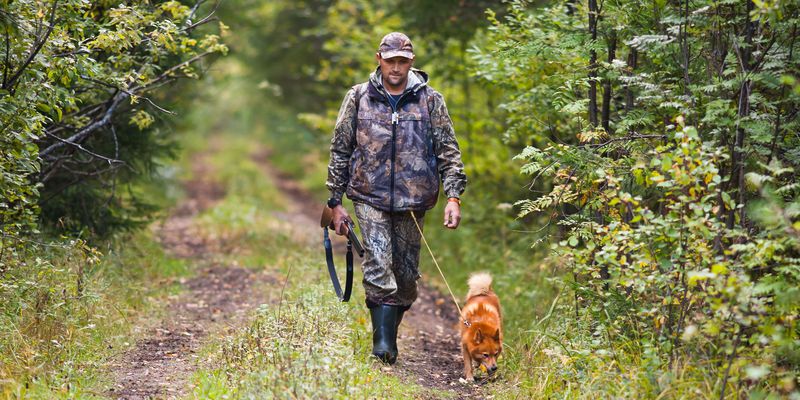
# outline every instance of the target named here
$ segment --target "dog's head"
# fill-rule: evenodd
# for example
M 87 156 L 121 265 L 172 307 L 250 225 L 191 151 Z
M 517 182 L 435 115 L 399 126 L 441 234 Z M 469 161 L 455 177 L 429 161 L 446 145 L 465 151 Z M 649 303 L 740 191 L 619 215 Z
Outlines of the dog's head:
M 481 364 L 490 375 L 497 371 L 497 359 L 502 351 L 502 341 L 500 328 L 491 324 L 479 323 L 468 327 L 467 333 L 468 335 L 466 343 L 469 352 L 473 360 Z

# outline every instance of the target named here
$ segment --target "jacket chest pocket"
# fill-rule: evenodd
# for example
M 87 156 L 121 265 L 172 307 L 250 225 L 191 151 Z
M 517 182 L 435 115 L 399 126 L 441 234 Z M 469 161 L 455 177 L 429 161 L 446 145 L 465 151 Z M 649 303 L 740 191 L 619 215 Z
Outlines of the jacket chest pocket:
M 416 111 L 402 111 L 398 112 L 398 117 L 399 121 L 422 121 L 423 119 L 423 115 L 421 112 L 414 110 Z
M 398 125 L 396 129 L 397 139 L 404 148 L 406 144 L 412 149 L 416 149 L 416 151 L 427 150 L 431 141 L 430 137 L 430 121 L 429 116 L 425 115 L 419 107 L 411 107 L 411 110 L 404 111 L 402 110 L 398 112 Z
M 356 138 L 357 148 L 364 156 L 372 158 L 385 158 L 389 156 L 389 146 L 392 140 L 392 128 L 390 119 L 386 118 L 379 118 L 375 115 L 368 112 L 359 111 L 359 115 L 356 132 Z

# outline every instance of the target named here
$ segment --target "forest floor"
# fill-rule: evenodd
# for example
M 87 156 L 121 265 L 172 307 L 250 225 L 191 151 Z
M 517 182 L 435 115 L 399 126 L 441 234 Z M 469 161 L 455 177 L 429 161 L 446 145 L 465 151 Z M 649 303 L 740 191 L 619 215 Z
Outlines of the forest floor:
M 260 268 L 245 267 L 225 256 L 235 244 L 223 236 L 211 234 L 198 226 L 198 215 L 212 208 L 226 196 L 225 184 L 215 181 L 210 159 L 214 150 L 208 150 L 191 160 L 191 178 L 182 183 L 186 196 L 173 210 L 166 219 L 153 225 L 154 233 L 168 254 L 188 261 L 195 272 L 191 278 L 181 279 L 179 295 L 171 296 L 161 319 L 139 333 L 137 343 L 108 364 L 113 382 L 104 395 L 120 399 L 183 398 L 192 394 L 193 376 L 209 366 L 202 349 L 211 346 L 246 326 L 260 305 L 274 306 L 280 299 L 281 287 L 289 278 L 277 268 Z M 405 384 L 425 388 L 415 397 L 432 398 L 487 398 L 480 384 L 467 384 L 460 380 L 463 367 L 459 347 L 457 328 L 457 312 L 450 299 L 421 282 L 420 298 L 406 315 L 399 336 L 400 357 L 395 365 L 387 366 L 375 361 L 373 367 Z M 312 248 L 319 246 L 320 267 L 324 266 L 316 213 L 320 206 L 302 186 L 272 166 L 269 151 L 257 149 L 251 153 L 251 160 L 258 166 L 263 178 L 269 180 L 288 201 L 286 209 L 271 211 L 273 217 L 292 226 L 294 238 Z M 342 240 L 338 240 L 337 254 L 341 254 Z M 352 301 L 360 301 L 356 294 Z M 269 247 L 258 250 L 268 252 Z
M 193 278 L 181 280 L 182 294 L 171 298 L 165 315 L 157 326 L 148 330 L 132 349 L 123 354 L 111 364 L 115 384 L 107 392 L 108 397 L 129 399 L 178 398 L 186 395 L 190 376 L 197 367 L 199 349 L 204 340 L 213 340 L 214 335 L 221 335 L 233 325 L 239 324 L 254 307 L 268 300 L 263 285 L 276 285 L 277 279 L 272 271 L 256 272 L 242 267 L 214 262 L 213 255 L 225 250 L 224 240 L 205 236 L 194 223 L 194 217 L 224 197 L 224 189 L 219 183 L 212 181 L 206 156 L 197 156 L 192 166 L 192 179 L 183 184 L 187 195 L 166 220 L 156 223 L 153 228 L 163 248 L 171 256 L 190 260 L 197 272 Z

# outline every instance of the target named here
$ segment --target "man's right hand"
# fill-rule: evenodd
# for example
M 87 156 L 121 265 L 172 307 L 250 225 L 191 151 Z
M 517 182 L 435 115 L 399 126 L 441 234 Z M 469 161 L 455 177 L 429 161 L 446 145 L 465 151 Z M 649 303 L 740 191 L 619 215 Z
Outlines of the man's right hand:
M 336 234 L 342 236 L 348 234 L 349 229 L 348 224 L 344 221 L 349 221 L 350 219 L 348 213 L 342 205 L 338 205 L 332 209 L 333 215 L 330 228 L 334 230 Z

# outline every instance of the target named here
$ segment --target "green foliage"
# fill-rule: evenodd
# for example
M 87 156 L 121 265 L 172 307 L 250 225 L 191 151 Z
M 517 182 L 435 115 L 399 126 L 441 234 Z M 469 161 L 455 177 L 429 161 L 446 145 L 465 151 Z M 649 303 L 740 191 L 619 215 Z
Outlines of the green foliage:
M 319 63 L 329 57 L 323 46 L 328 37 L 316 29 L 323 21 L 328 9 L 332 4 L 332 0 L 313 0 L 264 2 L 252 0 L 243 0 L 238 2 L 222 3 L 219 14 L 223 20 L 238 27 L 232 34 L 231 46 L 235 54 L 247 61 L 244 65 L 249 75 L 260 81 L 263 87 L 271 89 L 272 94 L 277 97 L 285 104 L 303 110 L 317 112 L 323 108 L 329 94 L 318 83 L 317 78 L 320 73 Z M 242 12 L 243 8 L 249 12 Z
M 800 374 L 798 324 L 798 202 L 796 176 L 800 169 L 794 111 L 800 101 L 786 76 L 793 74 L 800 60 L 795 51 L 799 11 L 794 3 L 685 3 L 587 2 L 537 9 L 522 1 L 511 2 L 506 19 L 492 18 L 491 38 L 495 44 L 475 51 L 481 80 L 504 89 L 509 139 L 531 143 L 518 157 L 526 162 L 521 171 L 533 178 L 529 188 L 542 193 L 517 202 L 521 217 L 547 216 L 553 262 L 562 269 L 575 294 L 575 311 L 596 342 L 620 369 L 641 368 L 646 364 L 657 371 L 681 370 L 691 377 L 702 364 L 707 395 L 797 395 L 796 379 Z M 618 347 L 630 346 L 649 355 L 644 359 L 628 359 Z M 668 383 L 646 391 L 654 396 L 671 390 Z
M 72 398 L 85 396 L 103 389 L 102 377 L 98 372 L 110 356 L 133 344 L 130 334 L 134 320 L 142 324 L 149 322 L 142 316 L 151 315 L 159 309 L 158 302 L 150 301 L 165 295 L 173 279 L 187 275 L 185 262 L 166 256 L 157 242 L 145 231 L 109 244 L 103 254 L 79 240 L 34 244 L 28 242 L 23 253 L 16 255 L 21 261 L 15 268 L 5 272 L 0 280 L 0 297 L 4 298 L 0 312 L 0 396 L 7 398 Z
M 182 263 L 167 259 L 147 234 L 113 237 L 112 233 L 141 224 L 158 206 L 163 206 L 164 195 L 152 189 L 158 161 L 174 154 L 174 140 L 160 117 L 181 97 L 156 90 L 182 77 L 198 77 L 197 63 L 211 55 L 227 52 L 215 30 L 206 26 L 209 6 L 175 1 L 113 3 L 62 0 L 50 1 L 0 1 L 0 201 L 0 352 L 0 393 L 4 396 L 52 398 L 55 390 L 72 397 L 87 395 L 75 387 L 96 384 L 95 370 L 113 346 L 120 345 L 131 325 L 127 318 L 146 307 L 140 294 L 157 292 L 162 287 L 144 288 L 144 282 L 183 273 Z M 108 248 L 104 256 L 86 242 Z M 82 240 L 65 237 L 62 233 L 78 235 Z
M 4 200 L 0 205 L 4 236 L 14 237 L 34 231 L 38 203 L 43 210 L 41 222 L 48 227 L 106 235 L 153 211 L 137 199 L 129 186 L 154 172 L 154 158 L 170 156 L 173 144 L 166 132 L 146 128 L 155 126 L 155 115 L 167 111 L 157 103 L 171 102 L 175 97 L 154 90 L 181 77 L 197 77 L 196 63 L 210 54 L 227 52 L 218 35 L 208 31 L 204 25 L 213 19 L 200 19 L 198 13 L 209 11 L 175 1 L 121 3 L 68 1 L 3 1 L 0 16 L 0 60 L 0 116 L 3 178 L 0 188 Z

